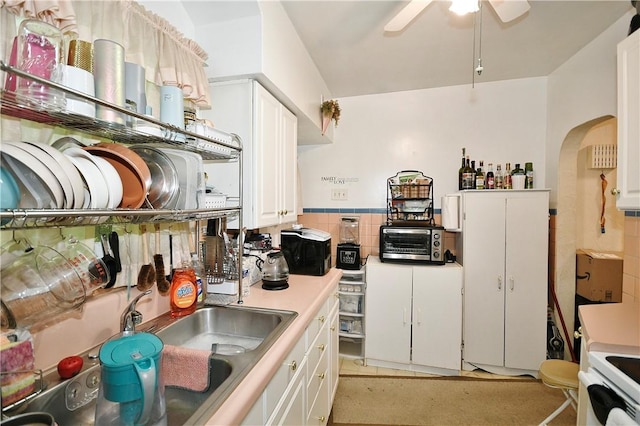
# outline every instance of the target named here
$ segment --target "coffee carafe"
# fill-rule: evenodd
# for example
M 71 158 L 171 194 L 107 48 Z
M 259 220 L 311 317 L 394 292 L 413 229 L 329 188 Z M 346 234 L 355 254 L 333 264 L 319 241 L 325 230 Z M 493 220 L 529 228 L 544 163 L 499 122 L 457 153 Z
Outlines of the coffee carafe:
M 161 374 L 163 342 L 156 336 L 145 332 L 128 334 L 125 332 L 117 338 L 109 340 L 102 345 L 99 355 L 101 366 L 101 379 L 97 402 L 95 417 L 95 425 L 116 425 L 139 426 L 153 425 L 163 426 L 167 424 L 166 413 L 166 404 L 164 396 L 164 385 Z
M 262 266 L 262 281 L 263 283 L 262 288 L 268 290 L 281 290 L 289 287 L 288 280 L 289 274 L 289 270 L 287 262 L 282 252 L 280 251 L 275 251 L 268 254 Z

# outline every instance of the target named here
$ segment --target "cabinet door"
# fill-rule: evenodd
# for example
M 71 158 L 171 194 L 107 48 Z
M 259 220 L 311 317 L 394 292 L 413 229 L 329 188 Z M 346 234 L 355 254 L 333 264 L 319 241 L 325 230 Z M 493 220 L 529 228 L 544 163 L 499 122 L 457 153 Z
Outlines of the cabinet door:
M 280 122 L 280 102 L 256 82 L 254 82 L 254 162 L 256 169 L 252 186 L 254 187 L 253 204 L 254 216 L 257 220 L 254 227 L 267 226 L 277 224 L 279 219 L 278 192 L 278 187 L 281 181 L 280 176 L 282 172 L 278 166 L 280 162 L 279 139 L 278 141 Z M 251 208 L 249 205 L 244 208 Z
M 504 323 L 505 213 L 505 197 L 500 193 L 464 193 L 463 198 L 463 210 L 464 288 L 464 317 L 463 324 L 464 358 L 466 362 L 503 366 L 504 360 Z
M 390 362 L 410 363 L 411 330 L 412 267 L 404 265 L 381 264 L 371 260 L 367 264 L 367 294 L 365 300 L 366 307 L 365 336 L 365 357 Z
M 505 367 L 522 369 L 537 370 L 540 364 L 546 357 L 546 320 L 548 264 L 548 192 L 529 193 L 525 191 L 507 199 L 506 233 L 505 314 Z
M 279 223 L 288 223 L 297 221 L 297 118 L 288 110 L 283 106 L 281 106 L 280 147 L 280 154 L 279 158 L 280 162 L 278 169 L 280 173 L 280 178 L 278 207 L 280 212 Z
M 622 210 L 640 210 L 640 169 L 637 164 L 640 157 L 640 31 L 637 31 L 618 44 L 618 145 L 617 182 L 619 191 L 616 202 L 617 207 Z
M 330 314 L 329 319 L 329 325 L 330 337 L 329 342 L 330 348 L 330 372 L 329 401 L 331 406 L 334 399 L 338 384 L 340 364 L 339 363 L 339 324 L 338 305 L 336 304 Z
M 462 268 L 456 265 L 446 265 L 444 266 L 425 266 L 413 268 L 413 323 L 412 346 L 412 363 L 428 366 L 456 370 L 461 369 L 462 317 Z

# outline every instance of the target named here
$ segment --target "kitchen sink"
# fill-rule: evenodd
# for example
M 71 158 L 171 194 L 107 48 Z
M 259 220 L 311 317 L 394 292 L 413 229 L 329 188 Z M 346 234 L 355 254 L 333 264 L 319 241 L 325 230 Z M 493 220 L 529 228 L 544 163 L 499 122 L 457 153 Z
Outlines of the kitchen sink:
M 140 326 L 137 331 L 144 331 L 156 334 L 166 345 L 181 346 L 187 348 L 211 350 L 210 367 L 210 387 L 202 393 L 166 386 L 167 425 L 204 424 L 216 411 L 296 317 L 297 312 L 235 306 L 214 306 L 201 308 L 189 316 L 174 319 L 167 313 Z M 83 354 L 84 362 L 83 371 L 71 379 L 61 381 L 55 367 L 43 374 L 46 389 L 29 401 L 5 414 L 9 416 L 22 413 L 44 411 L 52 414 L 59 426 L 89 425 L 93 423 L 100 378 L 100 365 L 97 357 L 100 345 Z

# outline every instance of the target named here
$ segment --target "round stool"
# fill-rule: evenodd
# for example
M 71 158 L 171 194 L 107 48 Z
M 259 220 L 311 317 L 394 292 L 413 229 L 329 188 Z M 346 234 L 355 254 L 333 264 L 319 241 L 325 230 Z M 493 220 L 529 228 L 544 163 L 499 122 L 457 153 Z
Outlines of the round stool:
M 562 390 L 566 398 L 562 405 L 546 418 L 542 421 L 540 425 L 545 425 L 552 420 L 564 410 L 569 404 L 577 410 L 577 392 L 579 385 L 578 373 L 579 371 L 579 365 L 575 363 L 568 361 L 556 359 L 549 359 L 542 362 L 539 369 L 539 377 L 543 384 L 552 388 L 557 388 Z

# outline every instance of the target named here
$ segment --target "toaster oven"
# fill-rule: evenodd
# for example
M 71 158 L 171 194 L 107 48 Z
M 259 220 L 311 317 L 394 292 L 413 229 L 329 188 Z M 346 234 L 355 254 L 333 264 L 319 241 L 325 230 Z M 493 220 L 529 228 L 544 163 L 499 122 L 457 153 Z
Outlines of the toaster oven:
M 383 225 L 380 228 L 380 240 L 379 255 L 381 262 L 390 262 L 413 263 L 436 264 L 442 265 L 445 263 L 444 248 L 444 228 L 437 226 L 405 226 Z

